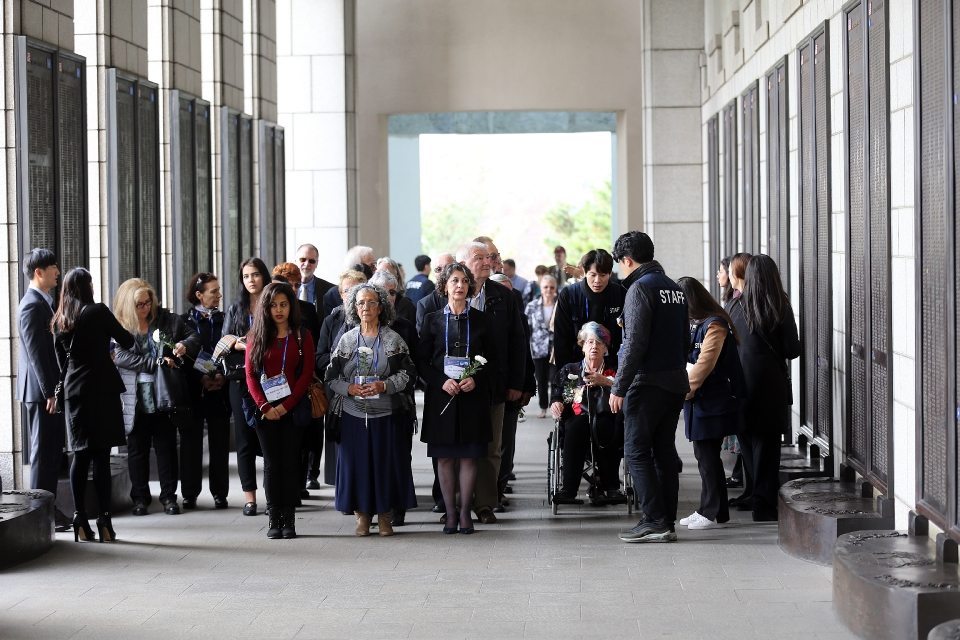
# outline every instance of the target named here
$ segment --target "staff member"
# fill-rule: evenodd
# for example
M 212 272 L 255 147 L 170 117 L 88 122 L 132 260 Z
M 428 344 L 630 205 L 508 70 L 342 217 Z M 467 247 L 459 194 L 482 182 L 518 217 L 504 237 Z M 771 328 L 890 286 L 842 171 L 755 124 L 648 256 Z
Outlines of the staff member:
M 615 244 L 613 255 L 626 277 L 623 283 L 628 288 L 622 317 L 624 342 L 619 355 L 619 367 L 609 401 L 613 414 L 623 409 L 625 416 L 624 455 L 642 506 L 644 517 L 634 528 L 620 533 L 620 538 L 626 542 L 669 542 L 677 539 L 673 528 L 678 509 L 679 471 L 675 439 L 680 411 L 689 388 L 686 367 L 689 339 L 689 321 L 685 297 L 679 286 L 665 274 L 662 266 L 654 260 L 654 244 L 644 232 L 633 231 L 620 236 Z
M 418 272 L 411 280 L 406 283 L 406 296 L 415 306 L 424 297 L 435 291 L 435 285 L 429 278 L 431 270 L 431 260 L 429 256 L 423 255 L 415 257 L 415 266 Z
M 612 255 L 604 249 L 594 249 L 584 255 L 579 265 L 586 272 L 581 282 L 572 282 L 558 294 L 554 319 L 554 362 L 558 369 L 568 363 L 581 361 L 582 353 L 577 343 L 580 329 L 587 322 L 596 322 L 606 328 L 611 334 L 610 353 L 618 354 L 622 340 L 622 333 L 617 321 L 622 311 L 626 292 L 621 284 L 611 281 L 614 263 Z

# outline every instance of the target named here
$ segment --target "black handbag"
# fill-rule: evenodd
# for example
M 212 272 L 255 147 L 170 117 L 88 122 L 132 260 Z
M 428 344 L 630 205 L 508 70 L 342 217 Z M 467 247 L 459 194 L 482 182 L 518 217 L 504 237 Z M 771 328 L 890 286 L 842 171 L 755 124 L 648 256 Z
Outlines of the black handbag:
M 246 375 L 245 368 L 245 352 L 241 351 L 231 351 L 220 360 L 224 377 L 228 380 L 234 381 L 237 380 L 245 380 Z
M 60 377 L 54 391 L 55 403 L 55 412 L 59 414 L 63 413 L 65 409 L 65 389 L 64 391 L 65 379 L 71 357 L 73 343 L 75 339 L 75 333 L 71 338 L 70 345 L 66 351 L 66 356 L 63 368 L 60 373 Z M 78 315 L 82 314 L 84 306 Z
M 327 413 L 325 417 L 325 424 L 324 429 L 326 440 L 340 444 L 342 431 L 341 415 L 343 401 L 343 397 L 338 394 L 334 394 Z

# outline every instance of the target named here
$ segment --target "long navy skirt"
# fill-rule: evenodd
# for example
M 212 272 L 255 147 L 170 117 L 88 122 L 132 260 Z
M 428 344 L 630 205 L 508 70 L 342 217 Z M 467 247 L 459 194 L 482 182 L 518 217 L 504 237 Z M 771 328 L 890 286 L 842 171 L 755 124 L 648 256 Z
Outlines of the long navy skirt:
M 392 510 L 408 510 L 417 506 L 411 467 L 411 453 L 412 439 L 407 429 L 390 416 L 366 419 L 353 416 L 343 411 L 341 426 L 341 439 L 337 458 L 335 496 L 335 508 L 342 512 L 360 512 L 370 514 L 386 513 Z

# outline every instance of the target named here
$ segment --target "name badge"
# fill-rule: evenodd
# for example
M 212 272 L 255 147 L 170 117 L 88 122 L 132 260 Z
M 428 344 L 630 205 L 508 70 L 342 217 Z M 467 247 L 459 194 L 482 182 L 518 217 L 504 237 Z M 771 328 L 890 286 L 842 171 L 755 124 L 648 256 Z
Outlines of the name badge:
M 155 375 L 148 373 L 137 373 L 137 383 L 155 383 Z
M 194 369 L 206 374 L 211 374 L 217 372 L 217 367 L 211 355 L 201 351 L 198 354 L 193 366 Z
M 281 400 L 291 395 L 291 391 L 285 376 L 283 373 L 273 377 L 261 379 L 261 386 L 268 401 L 273 402 Z
M 375 376 L 354 376 L 354 384 L 361 386 L 367 384 L 372 384 L 379 381 L 379 377 Z M 366 400 L 379 399 L 379 394 L 374 395 L 366 396 L 362 398 Z
M 469 358 L 460 358 L 448 356 L 444 358 L 444 363 L 443 370 L 445 375 L 454 380 L 459 380 L 467 366 L 469 366 L 470 361 Z

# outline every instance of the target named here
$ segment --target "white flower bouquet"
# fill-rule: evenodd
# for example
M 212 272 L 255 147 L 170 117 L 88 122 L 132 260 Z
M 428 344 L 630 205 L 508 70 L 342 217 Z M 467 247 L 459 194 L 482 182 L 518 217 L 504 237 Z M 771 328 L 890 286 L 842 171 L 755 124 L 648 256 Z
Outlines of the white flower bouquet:
M 488 361 L 482 356 L 476 355 L 471 363 L 465 367 L 459 378 L 460 381 L 470 378 L 476 375 Z M 452 396 L 450 400 L 441 412 L 441 416 L 450 405 L 456 396 Z

